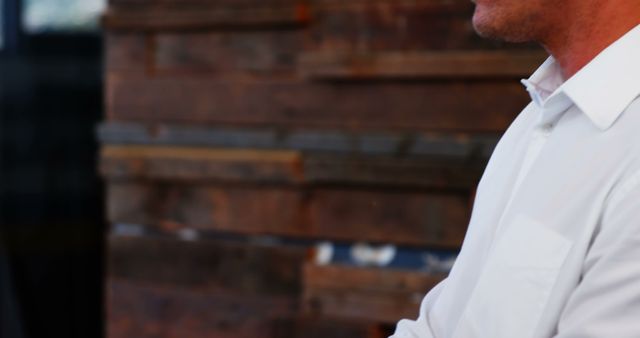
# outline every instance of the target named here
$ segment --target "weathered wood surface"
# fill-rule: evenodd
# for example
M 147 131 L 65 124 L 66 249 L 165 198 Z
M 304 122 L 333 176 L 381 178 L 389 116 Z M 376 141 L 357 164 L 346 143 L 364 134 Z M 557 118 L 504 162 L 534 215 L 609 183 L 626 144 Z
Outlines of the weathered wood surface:
M 109 184 L 107 190 L 108 220 L 114 223 L 128 223 L 154 226 L 169 231 L 190 227 L 197 229 L 254 235 L 276 235 L 292 237 L 356 241 L 366 241 L 447 248 L 458 248 L 462 241 L 469 217 L 468 192 L 457 193 L 335 188 L 315 188 L 301 189 L 260 186 L 223 186 L 156 181 L 147 183 L 122 182 Z
M 299 151 L 219 148 L 172 147 L 144 146 L 104 146 L 101 152 L 100 173 L 105 177 L 112 180 L 168 180 L 194 182 L 221 182 L 286 184 L 297 186 L 315 184 L 343 184 L 364 186 L 454 189 L 469 190 L 475 186 L 479 180 L 487 159 L 472 152 L 467 156 L 434 155 L 428 156 L 409 156 L 315 153 L 303 153 Z
M 290 5 L 302 2 L 306 2 L 306 0 L 300 1 L 302 0 L 109 0 L 108 2 L 110 7 L 122 7 L 126 8 L 139 6 L 156 7 L 165 8 L 169 10 L 175 6 L 179 7 L 188 6 L 203 6 L 222 7 L 235 6 L 245 8 L 260 5 L 271 6 Z
M 417 315 L 420 303 L 424 295 L 444 277 L 421 272 L 372 268 L 359 268 L 335 266 L 319 266 L 308 264 L 304 268 L 304 284 L 303 311 L 308 314 L 352 319 L 369 320 L 385 323 L 395 323 L 401 318 L 412 318 Z
M 106 36 L 107 51 L 106 56 L 106 68 L 109 74 L 141 74 L 151 77 L 160 75 L 165 76 L 195 76 L 219 79 L 240 80 L 262 79 L 272 77 L 295 77 L 297 59 L 303 43 L 303 31 L 248 31 L 206 32 L 166 33 L 153 34 L 138 32 L 109 32 Z
M 153 145 L 224 148 L 296 150 L 317 153 L 377 155 L 392 155 L 397 157 L 410 156 L 446 156 L 464 159 L 479 158 L 488 158 L 500 138 L 500 133 L 469 134 L 465 133 L 393 132 L 388 131 L 374 132 L 351 132 L 347 131 L 293 128 L 286 130 L 271 127 L 263 128 L 234 128 L 191 126 L 163 124 L 150 124 L 108 122 L 100 124 L 97 130 L 98 140 L 106 146 L 117 145 Z
M 204 180 L 264 183 L 293 183 L 302 181 L 301 156 L 295 151 L 228 149 L 192 148 L 160 147 L 130 146 L 121 147 L 106 147 L 102 149 L 100 171 L 105 176 L 113 178 L 125 178 L 200 181 Z
M 297 306 L 296 300 L 290 297 L 276 296 L 261 296 L 197 291 L 183 288 L 160 286 L 112 278 L 107 280 L 107 338 L 147 337 L 166 338 L 229 338 L 274 338 L 276 333 L 282 330 L 277 327 L 284 320 L 290 320 L 296 312 Z
M 199 75 L 208 74 L 217 78 L 238 79 L 256 77 L 274 77 L 293 76 L 296 70 L 296 62 L 303 43 L 303 32 L 291 31 L 257 31 L 259 32 L 180 34 L 160 34 L 155 37 L 154 56 L 154 65 L 157 74 L 184 74 Z
M 491 51 L 483 50 L 461 51 L 393 51 L 371 52 L 303 51 L 303 34 L 299 32 L 267 32 L 162 34 L 150 35 L 131 33 L 107 34 L 107 43 L 110 47 L 107 54 L 107 68 L 112 74 L 134 71 L 146 71 L 151 75 L 206 75 L 220 79 L 257 79 L 269 77 L 284 77 L 295 78 L 300 76 L 312 79 L 422 79 L 445 78 L 479 78 L 494 79 L 499 78 L 516 79 L 527 76 L 544 61 L 548 54 L 535 51 Z
M 364 80 L 389 79 L 478 78 L 508 78 L 515 79 L 526 77 L 534 71 L 548 56 L 544 53 L 534 53 L 530 51 L 509 52 L 501 51 L 475 51 L 399 52 L 360 53 L 310 52 L 301 55 L 299 61 L 299 67 L 301 75 L 314 79 L 343 79 Z
M 103 26 L 110 30 L 131 31 L 174 31 L 197 30 L 234 29 L 257 29 L 284 27 L 294 27 L 307 23 L 310 18 L 309 8 L 303 1 L 289 1 L 281 5 L 274 1 L 262 2 L 250 2 L 200 1 L 188 1 L 182 2 L 158 1 L 120 2 L 116 1 L 111 3 L 102 20 Z
M 304 246 L 280 246 L 207 239 L 187 241 L 166 237 L 133 237 L 111 236 L 109 242 L 109 254 L 107 289 L 107 333 L 109 338 L 122 337 L 274 337 L 283 338 L 344 337 L 379 338 L 386 337 L 389 333 L 375 321 L 340 317 L 340 313 L 330 317 L 325 313 L 308 313 L 309 317 L 300 315 L 302 289 L 303 267 L 308 251 Z M 408 287 L 399 285 L 398 290 L 403 291 Z M 320 280 L 312 285 L 326 283 Z M 353 280 L 347 284 L 353 286 Z
M 245 295 L 278 295 L 296 297 L 301 289 L 301 268 L 308 254 L 306 248 L 286 246 L 273 246 L 202 239 L 187 241 L 174 238 L 134 237 L 112 236 L 109 240 L 108 270 L 110 278 L 159 286 L 184 288 L 194 292 L 207 292 L 234 293 Z
M 397 188 L 395 187 L 455 190 L 467 190 L 477 185 L 482 173 L 486 161 L 481 157 L 476 158 L 472 156 L 460 158 L 445 156 L 434 156 L 413 158 L 389 156 L 385 157 L 349 156 L 315 155 L 305 157 L 303 164 L 303 174 L 306 182 L 321 184 L 337 184 Z
M 284 28 L 309 30 L 308 48 L 318 50 L 374 50 L 493 49 L 497 48 L 532 49 L 531 45 L 514 45 L 510 46 L 480 38 L 475 33 L 470 22 L 474 6 L 471 2 L 463 0 L 363 0 L 347 1 L 325 0 L 238 1 L 111 1 L 103 22 L 110 31 L 193 31 L 241 29 L 258 30 Z
M 107 107 L 108 119 L 114 121 L 131 121 L 145 123 L 182 123 L 232 126 L 320 128 L 337 128 L 345 130 L 390 130 L 480 132 L 497 132 L 505 129 L 527 102 L 527 95 L 520 84 L 514 81 L 498 81 L 474 82 L 462 81 L 399 83 L 388 82 L 367 84 L 355 83 L 305 83 L 294 80 L 276 80 L 231 82 L 213 80 L 203 77 L 156 77 L 152 78 L 113 75 L 107 77 Z
M 311 7 L 312 19 L 310 44 L 314 50 L 331 51 L 371 51 L 394 50 L 398 51 L 417 50 L 457 50 L 510 48 L 531 49 L 531 45 L 513 45 L 509 46 L 478 37 L 473 28 L 470 19 L 474 10 L 474 3 L 463 0 L 387 0 L 325 1 L 319 0 Z
M 277 296 L 261 296 L 197 291 L 181 288 L 162 286 L 116 278 L 107 279 L 106 336 L 110 338 L 152 337 L 161 338 L 303 338 L 386 338 L 390 332 L 376 323 L 368 321 L 349 320 L 321 317 L 301 317 L 298 313 L 299 302 L 287 297 Z
M 370 321 L 349 320 L 312 316 L 303 316 L 290 322 L 284 322 L 279 326 L 280 330 L 274 337 L 281 338 L 362 338 L 387 338 L 392 332 L 378 323 Z
M 384 338 L 399 318 L 415 318 L 421 297 L 443 277 L 416 271 L 308 265 L 307 246 L 316 241 L 388 243 L 406 247 L 458 249 L 466 230 L 474 188 L 498 137 L 530 99 L 516 79 L 527 76 L 545 56 L 529 45 L 508 46 L 476 37 L 470 22 L 474 4 L 463 0 L 112 0 L 106 15 L 106 123 L 98 129 L 102 146 L 100 169 L 107 186 L 107 217 L 122 234 L 110 237 L 107 312 L 108 337 L 359 338 Z M 120 236 L 135 228 L 146 229 L 131 237 Z
M 153 55 L 154 46 L 152 37 L 148 34 L 136 33 L 116 33 L 110 32 L 105 35 L 105 70 L 109 72 L 121 72 L 129 74 L 144 74 L 148 72 L 154 64 Z

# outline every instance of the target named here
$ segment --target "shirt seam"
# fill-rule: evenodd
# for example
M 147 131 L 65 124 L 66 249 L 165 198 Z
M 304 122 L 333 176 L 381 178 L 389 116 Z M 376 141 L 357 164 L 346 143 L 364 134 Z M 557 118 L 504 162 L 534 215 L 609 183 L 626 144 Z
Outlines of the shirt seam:
M 619 203 L 629 194 L 631 193 L 633 189 L 637 187 L 640 183 L 640 169 L 638 169 L 628 178 L 621 183 L 619 190 L 611 195 L 606 199 L 605 204 L 605 210 L 611 210 Z

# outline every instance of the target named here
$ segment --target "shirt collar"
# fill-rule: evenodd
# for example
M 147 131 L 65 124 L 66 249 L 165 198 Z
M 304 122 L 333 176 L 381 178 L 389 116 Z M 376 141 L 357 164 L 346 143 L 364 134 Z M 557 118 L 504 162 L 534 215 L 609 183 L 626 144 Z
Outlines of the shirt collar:
M 530 77 L 531 78 L 521 80 L 522 83 L 526 88 L 535 104 L 542 108 L 545 104 L 548 98 L 561 86 L 564 81 L 561 75 L 561 69 L 553 57 L 549 57 Z
M 553 57 L 548 58 L 528 80 L 521 80 L 531 95 L 534 102 L 543 109 L 551 105 L 565 106 L 566 97 L 590 118 L 589 119 L 602 131 L 609 128 L 636 97 L 640 96 L 640 24 L 604 50 L 571 78 L 563 82 L 559 66 Z

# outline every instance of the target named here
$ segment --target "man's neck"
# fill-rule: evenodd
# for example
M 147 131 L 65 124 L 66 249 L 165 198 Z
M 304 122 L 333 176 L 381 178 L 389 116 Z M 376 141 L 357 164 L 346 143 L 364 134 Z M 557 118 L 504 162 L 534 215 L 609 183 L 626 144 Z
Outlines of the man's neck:
M 575 19 L 562 22 L 558 28 L 551 34 L 539 41 L 545 48 L 558 62 L 562 70 L 563 77 L 567 79 L 571 77 L 611 44 L 640 23 L 640 1 L 632 0 L 613 1 L 609 0 L 601 1 L 591 1 L 597 10 L 590 9 L 587 13 L 580 13 L 579 9 L 566 9 L 576 15 Z

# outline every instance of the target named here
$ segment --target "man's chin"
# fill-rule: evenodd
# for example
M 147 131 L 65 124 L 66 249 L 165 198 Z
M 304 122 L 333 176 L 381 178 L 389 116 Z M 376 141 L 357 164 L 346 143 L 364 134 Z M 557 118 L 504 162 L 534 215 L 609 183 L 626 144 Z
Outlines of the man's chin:
M 491 20 L 485 17 L 478 17 L 474 16 L 472 21 L 474 29 L 479 36 L 483 37 L 483 38 L 516 43 L 528 41 L 531 40 L 516 27 L 510 27 L 506 25 L 502 25 L 496 20 Z
M 516 20 L 507 16 L 495 7 L 489 8 L 483 5 L 477 5 L 472 20 L 473 27 L 478 35 L 484 38 L 517 43 L 533 41 L 532 26 L 526 24 L 527 20 L 520 19 Z
M 480 14 L 477 9 L 472 19 L 472 22 L 474 29 L 479 36 L 486 38 L 500 38 L 495 34 L 498 33 L 496 27 L 494 27 L 496 21 L 492 21 L 481 13 Z

